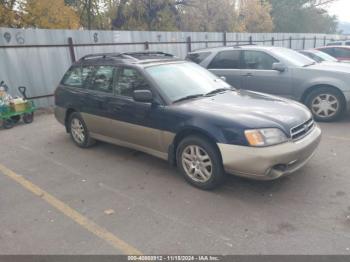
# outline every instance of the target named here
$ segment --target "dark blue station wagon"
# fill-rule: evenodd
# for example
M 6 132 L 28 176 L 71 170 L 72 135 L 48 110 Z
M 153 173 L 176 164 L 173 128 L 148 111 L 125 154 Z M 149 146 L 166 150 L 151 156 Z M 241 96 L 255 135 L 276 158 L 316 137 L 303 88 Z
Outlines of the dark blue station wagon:
M 55 116 L 65 127 L 74 142 L 81 147 L 89 147 L 99 140 L 135 149 L 169 161 L 173 165 L 177 166 L 189 183 L 203 189 L 211 189 L 223 182 L 226 173 L 262 180 L 272 180 L 296 171 L 302 167 L 313 155 L 320 141 L 321 131 L 313 119 L 309 110 L 300 103 L 286 99 L 249 91 L 237 90 L 205 69 L 191 62 L 182 61 L 164 53 L 140 53 L 100 54 L 85 56 L 73 65 L 65 75 L 55 92 Z

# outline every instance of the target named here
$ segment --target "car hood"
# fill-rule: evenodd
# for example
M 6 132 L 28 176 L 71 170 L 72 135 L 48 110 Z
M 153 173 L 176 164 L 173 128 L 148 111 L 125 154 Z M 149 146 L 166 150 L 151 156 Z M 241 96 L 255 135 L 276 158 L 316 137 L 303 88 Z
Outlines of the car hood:
M 209 97 L 202 97 L 197 99 L 185 101 L 177 105 L 186 110 L 190 110 L 192 115 L 194 110 L 198 113 L 202 113 L 202 115 L 209 118 L 213 121 L 216 119 L 223 119 L 239 125 L 247 129 L 252 128 L 264 128 L 277 127 L 285 131 L 288 136 L 290 129 L 305 122 L 311 118 L 312 116 L 309 110 L 303 105 L 295 101 L 261 93 L 243 90 L 239 90 L 237 91 L 231 91 L 219 94 Z
M 345 73 L 349 73 L 350 75 L 350 64 L 345 63 L 329 62 L 324 62 L 320 63 L 317 63 L 317 64 L 306 67 L 307 69 L 312 70 L 321 70 L 329 72 L 332 71 L 332 72 Z

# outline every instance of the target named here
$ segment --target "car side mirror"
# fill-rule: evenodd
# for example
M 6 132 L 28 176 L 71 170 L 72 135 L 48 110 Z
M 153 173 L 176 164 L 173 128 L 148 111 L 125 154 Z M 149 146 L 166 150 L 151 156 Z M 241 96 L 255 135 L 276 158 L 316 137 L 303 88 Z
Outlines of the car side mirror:
M 133 93 L 133 99 L 138 102 L 148 103 L 152 103 L 153 101 L 153 95 L 151 91 L 149 90 L 134 90 Z
M 286 66 L 282 63 L 278 62 L 279 63 L 273 63 L 272 68 L 272 70 L 275 70 L 280 72 L 284 72 L 286 70 Z

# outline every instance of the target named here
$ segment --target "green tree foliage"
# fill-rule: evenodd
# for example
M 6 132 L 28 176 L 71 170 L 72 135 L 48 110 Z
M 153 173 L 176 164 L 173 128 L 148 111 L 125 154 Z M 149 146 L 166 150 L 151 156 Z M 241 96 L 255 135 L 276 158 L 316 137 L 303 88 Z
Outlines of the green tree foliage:
M 227 31 L 235 31 L 238 25 L 236 9 L 236 0 L 191 0 L 187 4 L 183 9 L 181 13 L 181 24 L 180 29 L 186 31 L 216 31 L 220 32 Z
M 105 29 L 109 27 L 110 21 L 106 15 L 106 11 L 108 7 L 108 3 L 113 1 L 101 0 L 65 0 L 65 3 L 70 6 L 76 11 L 79 16 L 80 22 L 83 28 L 90 29 Z
M 0 0 L 0 26 L 9 27 L 24 27 L 56 29 L 60 28 L 65 29 L 76 29 L 80 27 L 79 18 L 74 10 L 65 4 L 64 0 Z
M 179 20 L 179 14 L 182 7 L 187 4 L 187 0 L 117 0 L 117 5 L 114 7 L 116 11 L 114 19 L 112 21 L 113 28 L 129 30 L 129 28 L 133 28 L 133 30 L 156 30 L 171 31 L 178 30 Z
M 23 7 L 22 23 L 27 27 L 41 28 L 58 29 L 66 28 L 69 29 L 76 29 L 80 27 L 79 18 L 73 9 L 65 5 L 64 0 L 27 0 L 23 3 Z
M 117 29 L 132 30 L 157 30 L 172 31 L 176 30 L 187 31 L 216 31 L 220 32 L 227 31 L 239 31 L 248 30 L 255 32 L 271 31 L 273 26 L 271 17 L 269 13 L 270 9 L 270 5 L 257 0 L 160 0 L 114 0 L 115 17 L 113 19 L 113 28 Z M 239 2 L 244 2 L 244 4 L 238 5 Z
M 19 1 L 15 0 L 0 0 L 0 27 L 18 27 L 21 25 L 20 18 L 20 14 L 14 10 Z
M 271 8 L 270 3 L 258 0 L 241 0 L 239 10 L 239 31 L 244 32 L 272 32 L 274 27 L 272 18 L 270 14 Z
M 271 5 L 272 9 L 271 13 L 274 23 L 276 32 L 307 33 L 336 33 L 337 27 L 337 20 L 335 16 L 330 16 L 323 7 L 324 2 L 320 1 L 312 0 L 267 0 Z

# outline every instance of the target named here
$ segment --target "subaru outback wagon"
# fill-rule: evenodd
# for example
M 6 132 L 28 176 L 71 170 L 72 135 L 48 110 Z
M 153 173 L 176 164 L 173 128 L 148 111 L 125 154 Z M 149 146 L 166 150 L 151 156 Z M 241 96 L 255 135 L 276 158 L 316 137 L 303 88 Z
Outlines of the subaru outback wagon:
M 118 54 L 99 54 L 85 56 L 73 65 L 65 75 L 55 92 L 55 116 L 65 127 L 74 142 L 80 147 L 89 147 L 97 140 L 103 141 L 138 150 L 169 161 L 173 165 L 177 166 L 188 182 L 202 189 L 210 189 L 220 184 L 227 173 L 262 180 L 272 180 L 296 171 L 304 165 L 312 156 L 320 141 L 321 131 L 314 121 L 309 110 L 298 102 L 250 91 L 236 90 L 213 74 L 194 63 L 180 60 L 164 53 L 122 53 Z

